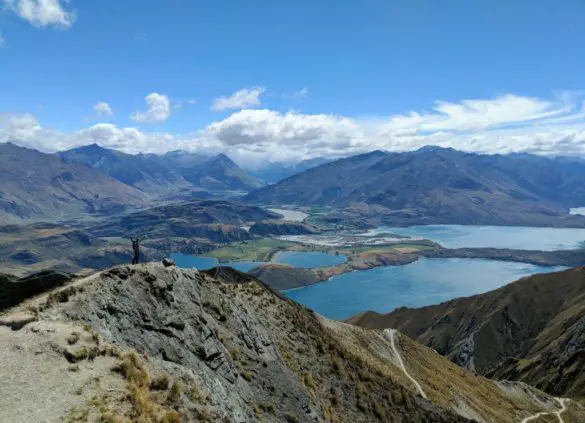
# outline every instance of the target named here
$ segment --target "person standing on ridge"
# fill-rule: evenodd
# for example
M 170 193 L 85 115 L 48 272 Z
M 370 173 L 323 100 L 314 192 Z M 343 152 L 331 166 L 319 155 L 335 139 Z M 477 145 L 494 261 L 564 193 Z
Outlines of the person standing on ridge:
M 140 243 L 142 240 L 141 238 L 133 239 L 131 237 L 132 247 L 134 254 L 132 262 L 133 266 L 135 264 L 139 264 L 140 250 Z

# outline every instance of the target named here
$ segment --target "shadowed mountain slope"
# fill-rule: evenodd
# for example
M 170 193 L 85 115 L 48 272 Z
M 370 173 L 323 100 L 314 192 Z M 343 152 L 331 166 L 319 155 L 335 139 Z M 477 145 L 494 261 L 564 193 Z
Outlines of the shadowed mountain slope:
M 146 194 L 88 166 L 66 162 L 57 155 L 48 154 L 7 143 L 0 145 L 0 224 L 29 219 L 63 219 L 86 214 L 108 214 L 122 211 L 128 207 L 145 205 L 148 199 Z
M 211 158 L 204 158 L 199 155 L 179 151 L 168 153 L 160 158 L 168 165 L 176 168 L 184 178 L 192 184 L 210 191 L 217 191 L 234 190 L 249 191 L 263 186 L 264 182 L 245 171 L 238 166 L 228 157 L 224 153 Z
M 295 204 L 346 208 L 346 214 L 367 214 L 367 206 L 382 206 L 375 211 L 384 222 L 392 224 L 436 223 L 479 224 L 570 225 L 582 226 L 585 222 L 581 217 L 567 216 L 567 207 L 576 207 L 585 204 L 585 192 L 582 182 L 585 177 L 585 162 L 580 160 L 554 159 L 527 155 L 495 156 L 463 153 L 455 150 L 435 147 L 427 147 L 417 151 L 405 153 L 386 153 L 379 151 L 351 157 L 322 165 L 291 177 L 279 183 L 255 191 L 246 196 L 247 201 L 265 204 Z

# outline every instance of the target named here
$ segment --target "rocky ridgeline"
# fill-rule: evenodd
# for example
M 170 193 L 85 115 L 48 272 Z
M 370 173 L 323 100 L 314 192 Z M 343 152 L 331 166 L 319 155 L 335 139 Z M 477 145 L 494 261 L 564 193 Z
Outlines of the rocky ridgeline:
M 251 234 L 262 236 L 273 236 L 296 235 L 301 235 L 318 234 L 322 232 L 316 227 L 312 225 L 300 222 L 281 220 L 266 220 L 258 222 L 251 226 L 250 231 Z
M 536 413 L 557 411 L 558 403 L 551 397 L 523 384 L 504 385 L 473 376 L 436 353 L 396 333 L 391 343 L 381 332 L 366 330 L 324 318 L 284 298 L 254 278 L 229 268 L 217 268 L 207 272 L 177 269 L 171 261 L 167 263 L 117 267 L 71 283 L 25 303 L 0 318 L 0 361 L 4 364 L 0 374 L 0 421 L 18 422 L 59 421 L 122 422 L 174 422 L 191 421 L 216 422 L 444 422 L 483 421 L 516 422 Z M 583 421 L 584 411 L 572 402 L 564 414 L 565 422 Z

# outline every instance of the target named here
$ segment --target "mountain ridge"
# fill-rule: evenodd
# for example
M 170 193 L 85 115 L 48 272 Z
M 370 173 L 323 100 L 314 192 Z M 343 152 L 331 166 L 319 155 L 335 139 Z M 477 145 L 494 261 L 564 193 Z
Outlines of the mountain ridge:
M 27 302 L 0 317 L 0 358 L 10 371 L 0 371 L 0 421 L 10 413 L 26 413 L 30 421 L 62 421 L 80 415 L 92 421 L 106 420 L 110 415 L 147 422 L 168 421 L 284 422 L 313 423 L 323 421 L 344 422 L 450 422 L 483 421 L 516 422 L 539 414 L 560 412 L 558 400 L 522 383 L 497 383 L 475 376 L 399 333 L 386 334 L 328 320 L 277 294 L 257 280 L 232 269 L 217 268 L 207 272 L 177 269 L 173 266 L 152 263 L 135 266 L 120 266 L 78 280 Z M 562 415 L 566 423 L 577 422 L 585 416 L 585 410 L 573 401 L 567 401 Z M 49 399 L 30 408 L 30 400 L 40 397 Z M 4 380 L 19 380 L 18 390 Z
M 369 311 L 351 318 L 347 321 L 361 327 L 374 328 L 396 328 L 412 338 L 436 350 L 463 367 L 490 377 L 523 381 L 554 395 L 566 395 L 585 399 L 585 274 L 585 266 L 559 272 L 529 276 L 490 292 L 469 297 L 455 299 L 441 304 L 414 309 L 402 307 L 386 314 L 380 314 Z
M 88 165 L 100 170 L 122 182 L 156 195 L 164 195 L 174 191 L 189 190 L 195 187 L 209 191 L 234 189 L 251 190 L 263 184 L 243 170 L 224 154 L 208 157 L 179 150 L 160 155 L 152 154 L 128 154 L 112 149 L 105 148 L 96 144 L 92 144 L 57 153 L 62 157 L 69 161 Z
M 18 146 L 12 143 L 2 143 L 0 147 L 0 222 L 11 223 L 29 219 L 33 220 L 63 218 L 73 217 L 83 213 L 94 214 L 108 214 L 122 211 L 130 207 L 144 206 L 150 199 L 148 195 L 140 191 L 85 165 L 68 163 L 56 155 L 46 154 L 39 151 Z
M 585 190 L 580 182 L 585 176 L 585 162 L 565 162 L 561 160 L 536 156 L 516 157 L 497 155 L 483 155 L 436 147 L 427 147 L 413 152 L 391 153 L 376 151 L 331 162 L 290 177 L 276 184 L 253 191 L 245 197 L 245 201 L 266 204 L 294 204 L 306 206 L 329 206 L 339 209 L 329 217 L 331 221 L 355 220 L 361 217 L 371 218 L 379 223 L 395 225 L 428 224 L 436 223 L 522 225 L 533 226 L 584 226 L 585 221 L 582 217 L 568 216 L 568 208 L 578 206 L 585 198 Z

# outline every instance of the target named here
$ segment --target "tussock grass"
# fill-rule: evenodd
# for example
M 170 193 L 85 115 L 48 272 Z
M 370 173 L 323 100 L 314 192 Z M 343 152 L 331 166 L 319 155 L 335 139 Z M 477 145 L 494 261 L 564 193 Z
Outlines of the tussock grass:
M 179 403 L 184 392 L 184 388 L 183 384 L 179 381 L 175 381 L 172 385 L 168 395 L 168 402 L 175 405 L 179 404 Z
M 77 332 L 73 332 L 68 336 L 66 340 L 69 345 L 73 345 L 77 343 L 78 342 L 80 338 L 80 334 Z
M 183 421 L 183 416 L 178 410 L 182 407 L 182 396 L 185 388 L 180 381 L 174 381 L 169 390 L 170 378 L 166 373 L 152 379 L 138 353 L 133 351 L 122 355 L 119 362 L 112 370 L 122 375 L 127 381 L 128 398 L 132 406 L 130 422 L 135 423 L 178 423 Z M 160 394 L 155 395 L 150 391 L 167 391 L 166 400 L 161 400 Z M 120 420 L 121 423 L 127 420 Z
M 121 373 L 130 383 L 142 388 L 150 386 L 150 377 L 140 358 L 137 353 L 133 351 L 122 356 L 122 361 L 117 364 L 113 369 L 115 371 Z
M 276 410 L 274 404 L 268 403 L 259 403 L 258 406 L 260 410 L 266 413 L 274 414 Z
M 162 374 L 152 379 L 150 383 L 149 388 L 151 391 L 166 391 L 169 387 L 170 381 L 170 377 L 166 374 Z
M 302 374 L 302 378 L 304 385 L 308 388 L 314 388 L 314 380 L 313 376 L 310 372 L 306 372 Z
M 49 294 L 48 295 L 44 305 L 43 309 L 52 307 L 59 303 L 65 303 L 69 301 L 70 297 L 80 292 L 83 292 L 83 287 L 79 286 L 72 286 L 67 288 L 54 291 Z

